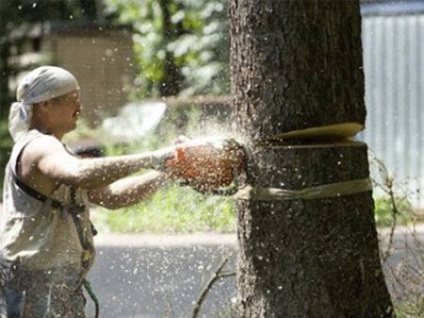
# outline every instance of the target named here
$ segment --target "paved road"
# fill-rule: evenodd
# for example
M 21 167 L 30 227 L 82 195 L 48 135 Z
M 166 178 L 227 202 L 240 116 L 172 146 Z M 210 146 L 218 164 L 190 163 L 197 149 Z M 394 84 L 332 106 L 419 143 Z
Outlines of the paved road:
M 95 266 L 89 276 L 101 304 L 101 318 L 158 318 L 162 317 L 171 318 L 190 318 L 193 306 L 201 290 L 223 259 L 235 251 L 236 238 L 234 234 L 225 235 L 156 236 L 103 234 L 96 239 L 98 251 L 98 258 Z M 235 298 L 236 294 L 234 277 L 222 279 L 211 291 L 202 311 L 201 317 L 230 317 L 222 312 L 231 306 L 231 300 Z M 385 267 L 394 266 L 407 259 L 415 259 L 411 254 L 411 249 L 418 239 L 421 243 L 424 239 L 424 225 L 419 225 L 413 230 L 399 227 L 395 237 L 395 246 L 396 251 L 389 259 Z M 234 254 L 228 266 L 229 271 L 234 271 L 235 265 L 235 259 Z M 390 231 L 382 230 L 379 234 L 387 236 Z M 93 307 L 89 306 L 88 311 L 93 313 Z
M 236 244 L 236 234 L 220 235 L 180 235 L 176 236 L 124 235 L 102 233 L 95 237 L 98 255 L 96 263 L 89 276 L 90 281 L 101 305 L 101 318 L 190 318 L 194 303 L 205 285 L 224 257 L 232 256 L 227 267 L 229 271 L 234 271 L 235 261 L 234 253 Z M 389 259 L 386 265 L 393 266 L 408 261 L 413 263 L 423 259 L 413 254 L 417 247 L 424 242 L 424 224 L 420 224 L 413 229 L 399 227 L 395 236 L 394 245 L 396 251 Z M 202 309 L 200 317 L 212 318 L 217 317 L 230 317 L 224 313 L 229 308 L 236 295 L 234 277 L 221 279 L 212 289 Z M 91 301 L 88 303 L 88 317 L 93 317 L 94 309 Z M 387 236 L 389 232 L 383 229 L 380 233 Z M 418 264 L 417 268 L 421 271 L 424 264 Z
M 235 235 L 206 235 L 172 236 L 120 235 L 109 234 L 96 238 L 98 257 L 95 266 L 89 276 L 91 282 L 101 305 L 101 318 L 142 318 L 175 317 L 190 318 L 194 303 L 208 280 L 225 257 L 232 255 L 227 267 L 229 271 L 234 271 L 235 261 L 234 251 L 236 239 Z M 223 312 L 231 306 L 231 300 L 236 295 L 234 277 L 222 278 L 211 290 L 207 300 L 202 307 L 201 317 L 224 317 Z M 91 318 L 93 311 L 93 306 L 89 305 L 88 310 Z

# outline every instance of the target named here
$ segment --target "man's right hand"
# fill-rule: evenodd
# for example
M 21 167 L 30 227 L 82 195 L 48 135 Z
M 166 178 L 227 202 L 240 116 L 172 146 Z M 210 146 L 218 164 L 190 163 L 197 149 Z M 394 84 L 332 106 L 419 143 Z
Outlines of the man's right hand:
M 167 161 L 175 158 L 176 146 L 172 146 L 168 147 L 152 151 L 151 156 L 151 168 L 155 170 L 161 171 L 165 171 L 167 168 Z

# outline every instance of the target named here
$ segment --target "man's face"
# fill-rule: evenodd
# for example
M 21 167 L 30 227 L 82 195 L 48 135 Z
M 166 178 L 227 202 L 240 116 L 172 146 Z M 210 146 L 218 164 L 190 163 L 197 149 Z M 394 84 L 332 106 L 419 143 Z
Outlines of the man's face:
M 51 100 L 51 120 L 54 125 L 56 130 L 66 133 L 71 131 L 75 129 L 77 121 L 82 110 L 82 107 L 80 99 L 80 92 L 77 90 L 67 94 Z

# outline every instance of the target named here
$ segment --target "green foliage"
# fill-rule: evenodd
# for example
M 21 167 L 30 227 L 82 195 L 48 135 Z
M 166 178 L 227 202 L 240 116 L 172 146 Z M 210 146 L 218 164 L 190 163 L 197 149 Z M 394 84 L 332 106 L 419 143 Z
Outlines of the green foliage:
M 228 50 L 228 35 L 226 19 L 226 1 L 220 0 L 165 0 L 161 1 L 149 0 L 104 0 L 108 14 L 115 13 L 120 23 L 131 24 L 136 32 L 134 50 L 140 70 L 137 81 L 139 85 L 137 92 L 138 96 L 157 96 L 161 91 L 161 85 L 172 85 L 173 78 L 167 79 L 170 63 L 183 78 L 178 91 L 185 95 L 204 94 L 217 94 L 228 93 L 229 89 Z
M 387 168 L 384 163 L 371 152 L 369 157 L 370 169 L 370 174 L 372 177 L 374 185 L 375 219 L 378 227 L 390 227 L 398 225 L 407 225 L 415 222 L 416 217 L 414 213 L 413 208 L 407 194 L 402 189 L 401 185 L 396 182 Z
M 400 225 L 406 225 L 411 223 L 415 221 L 415 216 L 414 212 L 410 203 L 406 197 L 400 197 L 400 196 L 392 198 L 386 196 L 384 197 L 379 197 L 375 199 L 375 217 L 376 223 L 378 227 L 387 227 L 392 226 L 394 222 L 394 218 L 396 219 L 396 223 Z

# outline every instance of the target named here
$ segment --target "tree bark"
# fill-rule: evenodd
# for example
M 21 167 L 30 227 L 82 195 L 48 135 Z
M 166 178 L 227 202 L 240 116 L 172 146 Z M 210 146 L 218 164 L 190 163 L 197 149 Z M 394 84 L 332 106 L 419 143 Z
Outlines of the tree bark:
M 377 235 L 375 227 L 371 191 L 342 196 L 336 193 L 331 197 L 314 199 L 268 200 L 257 198 L 249 200 L 238 200 L 238 240 L 239 244 L 238 269 L 239 317 L 314 317 L 318 318 L 365 317 L 392 317 L 392 308 L 380 264 Z M 281 188 L 297 190 L 328 184 L 365 179 L 369 176 L 366 145 L 351 142 L 338 144 L 271 147 L 258 148 L 252 159 L 251 168 L 256 168 L 251 173 L 249 183 L 256 187 Z
M 232 0 L 230 6 L 231 49 L 232 91 L 236 98 L 235 106 L 237 123 L 249 135 L 256 138 L 270 136 L 301 129 L 350 122 L 364 124 L 366 112 L 363 104 L 364 86 L 364 77 L 362 67 L 361 33 L 360 26 L 359 1 L 338 1 L 294 0 L 274 1 Z
M 326 135 L 316 144 L 305 138 L 281 142 L 280 135 L 292 131 L 344 123 L 364 124 L 366 112 L 364 102 L 364 78 L 362 66 L 359 1 L 277 0 L 230 0 L 232 90 L 234 95 L 235 119 L 238 128 L 247 140 L 249 158 L 247 173 L 247 183 L 252 189 L 302 191 L 322 186 L 340 186 L 340 191 L 318 197 L 279 198 L 275 196 L 255 195 L 238 199 L 238 269 L 239 317 L 274 317 L 295 318 L 299 317 L 358 318 L 394 317 L 393 308 L 381 268 L 374 217 L 372 193 L 369 188 L 358 188 L 352 193 L 345 192 L 341 184 L 369 179 L 369 173 L 366 144 L 346 140 L 336 141 Z

